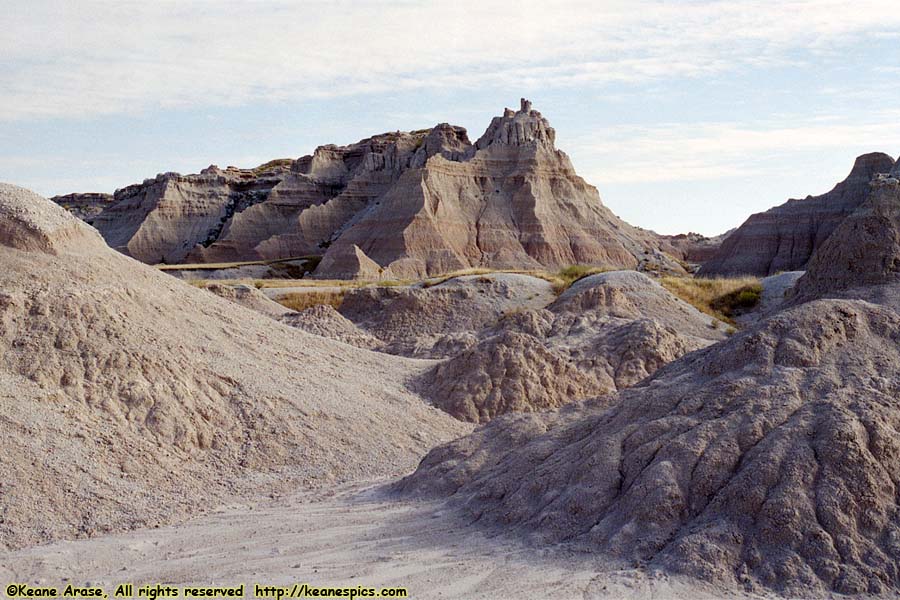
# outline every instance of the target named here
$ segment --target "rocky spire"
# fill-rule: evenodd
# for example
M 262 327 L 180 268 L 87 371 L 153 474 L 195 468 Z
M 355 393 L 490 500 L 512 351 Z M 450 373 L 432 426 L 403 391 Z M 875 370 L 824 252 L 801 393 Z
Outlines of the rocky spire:
M 492 145 L 522 146 L 531 145 L 555 151 L 555 131 L 541 113 L 532 109 L 532 103 L 523 97 L 520 101 L 520 110 L 515 112 L 511 109 L 506 108 L 502 117 L 495 117 L 485 132 L 476 143 L 476 148 L 480 150 Z

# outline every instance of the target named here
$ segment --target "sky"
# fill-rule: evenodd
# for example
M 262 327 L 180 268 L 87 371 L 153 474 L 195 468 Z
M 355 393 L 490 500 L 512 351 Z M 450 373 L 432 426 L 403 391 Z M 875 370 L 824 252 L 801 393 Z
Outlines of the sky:
M 474 141 L 494 117 L 527 96 L 557 130 L 557 146 L 569 155 L 578 173 L 599 189 L 602 201 L 627 222 L 663 233 L 698 232 L 712 236 L 739 225 L 746 217 L 791 198 L 826 192 L 847 175 L 856 156 L 874 150 L 900 156 L 900 14 L 895 0 L 669 1 L 389 1 L 129 2 L 3 0 L 0 19 L 0 178 L 47 195 L 116 189 L 166 171 L 194 173 L 211 164 L 252 167 L 274 158 L 303 156 L 324 143 L 347 144 L 383 131 L 422 129 L 444 121 L 466 127 Z

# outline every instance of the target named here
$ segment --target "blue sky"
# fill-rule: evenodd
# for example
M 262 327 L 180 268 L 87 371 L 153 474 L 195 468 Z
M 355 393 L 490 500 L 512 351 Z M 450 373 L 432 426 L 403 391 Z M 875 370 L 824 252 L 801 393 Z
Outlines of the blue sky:
M 552 2 L 373 2 L 43 2 L 5 1 L 0 22 L 0 178 L 51 195 L 73 191 L 110 191 L 164 171 L 196 172 L 210 164 L 252 167 L 275 157 L 298 157 L 325 143 L 345 144 L 387 130 L 424 128 L 443 121 L 465 126 L 474 141 L 501 110 L 527 95 L 557 130 L 557 142 L 584 178 L 598 187 L 603 201 L 628 222 L 665 233 L 693 231 L 714 235 L 739 224 L 749 215 L 793 197 L 822 193 L 847 174 L 856 155 L 874 150 L 900 155 L 900 12 L 893 1 Z

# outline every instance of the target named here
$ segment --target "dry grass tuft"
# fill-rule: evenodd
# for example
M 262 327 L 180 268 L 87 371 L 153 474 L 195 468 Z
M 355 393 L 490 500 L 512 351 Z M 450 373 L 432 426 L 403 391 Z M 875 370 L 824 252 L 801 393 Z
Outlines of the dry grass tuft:
M 608 272 L 615 269 L 607 267 L 576 264 L 561 269 L 555 276 L 554 280 L 547 279 L 553 283 L 554 292 L 558 295 L 561 294 L 573 284 L 579 280 L 594 274 Z
M 664 277 L 659 282 L 669 291 L 689 303 L 702 312 L 730 324 L 734 324 L 732 317 L 737 311 L 750 309 L 759 303 L 762 291 L 762 285 L 759 279 L 754 277 L 726 278 L 713 279 L 684 277 Z
M 311 307 L 319 305 L 329 305 L 336 309 L 338 309 L 343 301 L 346 290 L 314 290 L 312 291 L 287 294 L 276 299 L 277 302 L 289 309 L 299 312 Z

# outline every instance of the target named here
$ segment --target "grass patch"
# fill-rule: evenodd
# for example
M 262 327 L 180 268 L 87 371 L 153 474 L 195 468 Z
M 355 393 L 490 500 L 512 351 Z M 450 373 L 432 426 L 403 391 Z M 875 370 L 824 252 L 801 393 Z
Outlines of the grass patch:
M 557 281 L 552 281 L 554 290 L 557 295 L 561 294 L 579 280 L 592 275 L 613 270 L 611 268 L 599 266 L 593 266 L 577 264 L 566 267 L 560 270 L 556 275 Z
M 299 312 L 314 306 L 321 305 L 329 305 L 336 309 L 338 309 L 343 301 L 346 290 L 315 290 L 313 291 L 287 294 L 276 299 L 277 302 L 289 309 Z
M 227 285 L 243 284 L 253 286 L 258 289 L 298 287 L 307 288 L 324 287 L 349 289 L 369 286 L 384 287 L 409 286 L 419 284 L 424 288 L 436 286 L 457 277 L 503 273 L 526 275 L 542 279 L 551 283 L 555 293 L 559 295 L 577 281 L 591 275 L 611 271 L 616 269 L 600 266 L 572 265 L 555 272 L 540 270 L 469 268 L 427 278 L 421 281 L 411 280 L 331 280 L 302 278 L 282 279 L 256 279 L 252 278 L 207 280 L 201 279 L 187 280 L 190 284 L 203 288 L 209 283 L 219 283 Z M 229 263 L 228 267 L 250 264 L 269 264 L 282 261 L 260 261 L 251 263 Z M 166 270 L 184 269 L 185 265 L 157 267 Z M 189 265 L 197 269 L 209 267 L 209 265 Z M 304 257 L 317 259 L 321 257 Z M 215 268 L 222 268 L 219 264 Z M 485 282 L 490 281 L 484 277 Z
M 253 169 L 252 172 L 257 175 L 273 169 L 277 167 L 283 167 L 288 168 L 294 163 L 293 159 L 287 158 L 282 159 L 275 159 L 267 162 Z
M 665 288 L 702 312 L 727 323 L 734 325 L 733 316 L 737 313 L 751 309 L 759 303 L 762 292 L 762 285 L 759 279 L 754 277 L 726 278 L 709 279 L 705 278 L 675 277 L 664 277 L 660 281 Z
M 226 262 L 214 263 L 159 264 L 155 265 L 159 270 L 165 271 L 174 270 L 178 271 L 201 270 L 216 270 L 241 267 L 246 266 L 265 265 L 270 266 L 297 261 L 304 261 L 304 266 L 307 272 L 314 270 L 321 260 L 322 257 L 318 255 L 308 255 L 304 256 L 267 260 Z

